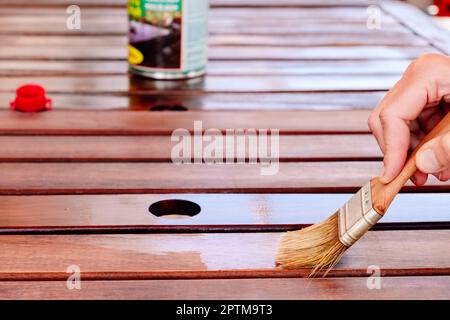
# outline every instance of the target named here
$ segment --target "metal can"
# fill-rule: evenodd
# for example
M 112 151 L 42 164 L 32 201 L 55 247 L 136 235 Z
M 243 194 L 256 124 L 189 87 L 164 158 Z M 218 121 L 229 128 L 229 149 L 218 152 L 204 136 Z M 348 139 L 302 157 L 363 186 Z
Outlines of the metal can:
M 207 17 L 208 13 L 208 0 L 128 0 L 129 20 L 129 54 L 128 58 L 131 73 L 156 79 L 184 79 L 200 76 L 205 73 L 207 61 L 208 29 Z

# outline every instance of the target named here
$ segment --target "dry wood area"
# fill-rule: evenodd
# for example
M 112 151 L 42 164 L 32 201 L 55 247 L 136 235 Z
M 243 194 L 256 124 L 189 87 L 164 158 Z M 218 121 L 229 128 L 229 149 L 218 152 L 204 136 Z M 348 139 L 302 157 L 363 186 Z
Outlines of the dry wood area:
M 127 14 L 125 0 L 77 0 L 82 12 L 82 29 L 67 30 L 65 9 L 73 1 L 59 0 L 19 1 L 0 0 L 0 173 L 0 299 L 127 299 L 387 299 L 450 299 L 450 184 L 431 179 L 425 187 L 406 185 L 389 212 L 369 234 L 349 250 L 342 262 L 324 279 L 304 279 L 309 270 L 286 271 L 275 268 L 275 257 L 280 234 L 320 221 L 329 215 L 381 169 L 382 155 L 366 125 L 370 111 L 399 78 L 411 60 L 426 52 L 450 53 L 450 36 L 433 25 L 430 19 L 413 7 L 393 1 L 210 0 L 208 75 L 204 78 L 170 82 L 130 77 L 127 73 Z M 202 121 L 203 129 L 279 129 L 279 173 L 261 176 L 261 163 L 208 164 L 204 163 L 176 165 L 171 162 L 171 133 L 180 127 L 192 132 L 194 121 Z M 42 83 L 54 103 L 54 111 L 31 114 L 8 111 L 16 88 L 25 83 Z M 186 199 L 200 205 L 201 213 L 178 217 L 159 217 L 149 212 L 149 205 L 165 199 Z M 81 269 L 82 290 L 67 289 L 68 267 L 74 265 Z M 381 268 L 381 289 L 370 291 L 366 285 L 369 265 Z M 367 29 L 368 6 L 375 4 L 381 11 L 381 29 Z M 193 209 L 188 206 L 180 208 L 188 213 Z

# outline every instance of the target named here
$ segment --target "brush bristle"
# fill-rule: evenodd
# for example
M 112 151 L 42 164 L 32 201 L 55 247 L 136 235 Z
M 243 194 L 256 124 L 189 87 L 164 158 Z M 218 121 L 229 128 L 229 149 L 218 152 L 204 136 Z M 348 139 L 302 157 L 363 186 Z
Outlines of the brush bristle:
M 277 265 L 285 269 L 301 269 L 306 268 L 312 270 L 309 276 L 313 276 L 319 272 L 325 270 L 325 275 L 337 264 L 347 248 L 339 239 L 338 222 L 338 215 L 336 213 L 326 220 L 322 222 L 297 231 L 288 232 L 282 237 L 277 259 Z

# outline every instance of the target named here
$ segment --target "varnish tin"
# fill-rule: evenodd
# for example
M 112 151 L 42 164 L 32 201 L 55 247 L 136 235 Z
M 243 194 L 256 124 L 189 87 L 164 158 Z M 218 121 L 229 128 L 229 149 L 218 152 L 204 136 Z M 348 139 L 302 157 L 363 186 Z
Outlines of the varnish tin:
M 130 72 L 139 75 L 156 79 L 182 79 L 200 76 L 205 73 L 207 61 L 208 31 L 207 25 L 208 5 L 208 0 L 128 0 L 129 20 L 129 60 Z

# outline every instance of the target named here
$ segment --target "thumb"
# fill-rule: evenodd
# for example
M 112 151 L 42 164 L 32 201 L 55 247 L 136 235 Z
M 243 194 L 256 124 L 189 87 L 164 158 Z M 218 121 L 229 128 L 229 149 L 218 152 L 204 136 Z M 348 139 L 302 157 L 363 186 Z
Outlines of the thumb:
M 418 152 L 416 158 L 416 164 L 419 170 L 425 173 L 432 174 L 438 173 L 450 168 L 450 131 L 440 136 L 431 140 L 422 146 Z

